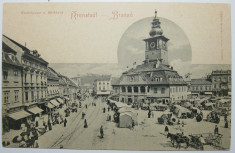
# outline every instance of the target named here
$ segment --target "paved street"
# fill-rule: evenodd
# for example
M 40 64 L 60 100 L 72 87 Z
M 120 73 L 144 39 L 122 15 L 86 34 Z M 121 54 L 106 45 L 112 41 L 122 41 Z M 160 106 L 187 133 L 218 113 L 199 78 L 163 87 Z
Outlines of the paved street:
M 82 102 L 82 108 L 79 108 L 78 112 L 72 113 L 70 117 L 68 117 L 68 123 L 66 128 L 61 124 L 53 126 L 53 130 L 48 132 L 43 135 L 39 137 L 39 148 L 59 148 L 63 145 L 63 148 L 76 149 L 108 149 L 141 150 L 139 149 L 148 150 L 176 150 L 172 145 L 164 132 L 165 125 L 159 125 L 157 122 L 157 118 L 161 116 L 163 112 L 158 111 L 154 111 L 154 118 L 147 118 L 147 111 L 141 110 L 135 110 L 138 114 L 138 122 L 139 124 L 132 129 L 124 128 L 118 128 L 115 122 L 107 121 L 106 120 L 107 115 L 110 114 L 113 118 L 113 111 L 108 112 L 106 108 L 106 113 L 103 113 L 103 108 L 109 106 L 104 102 L 99 99 L 95 100 L 97 106 L 92 106 L 93 99 L 89 98 Z M 215 124 L 208 122 L 204 121 L 198 122 L 194 119 L 181 119 L 184 121 L 185 125 L 183 129 L 185 135 L 205 133 L 213 133 Z M 219 126 L 219 131 L 223 136 L 221 145 L 217 147 L 206 145 L 204 147 L 205 150 L 213 150 L 228 149 L 230 144 L 229 140 L 230 134 L 230 128 L 226 129 L 224 127 L 224 122 L 221 116 L 221 120 Z M 172 126 L 168 126 L 170 132 L 175 133 L 180 132 L 177 125 Z M 86 113 L 85 119 L 86 119 L 88 124 L 88 128 L 84 128 L 84 119 L 81 120 L 82 112 Z M 104 131 L 104 138 L 101 140 L 99 130 L 102 124 Z M 185 144 L 182 144 L 181 150 L 197 150 L 194 148 L 190 147 L 186 149 L 184 148 Z M 87 104 L 89 108 L 85 109 L 85 104 Z M 223 145 L 223 148 L 219 147 Z M 46 140 L 50 139 L 50 141 Z

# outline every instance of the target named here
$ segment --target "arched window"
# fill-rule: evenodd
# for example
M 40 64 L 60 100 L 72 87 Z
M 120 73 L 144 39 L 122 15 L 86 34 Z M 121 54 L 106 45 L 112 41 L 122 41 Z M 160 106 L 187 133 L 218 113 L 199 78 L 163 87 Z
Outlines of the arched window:
M 137 93 L 138 93 L 138 87 L 135 86 L 134 88 L 134 92 Z
M 141 93 L 145 93 L 145 87 L 143 86 L 140 87 Z
M 132 89 L 129 85 L 127 89 L 130 94 L 132 91 Z
M 122 92 L 126 92 L 126 91 L 125 87 L 122 87 Z

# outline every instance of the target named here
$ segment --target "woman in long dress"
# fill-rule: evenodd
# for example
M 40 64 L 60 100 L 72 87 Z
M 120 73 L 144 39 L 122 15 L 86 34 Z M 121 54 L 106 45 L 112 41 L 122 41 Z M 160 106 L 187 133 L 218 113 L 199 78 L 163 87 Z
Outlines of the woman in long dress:
M 84 121 L 84 128 L 87 128 L 88 127 L 86 119 Z

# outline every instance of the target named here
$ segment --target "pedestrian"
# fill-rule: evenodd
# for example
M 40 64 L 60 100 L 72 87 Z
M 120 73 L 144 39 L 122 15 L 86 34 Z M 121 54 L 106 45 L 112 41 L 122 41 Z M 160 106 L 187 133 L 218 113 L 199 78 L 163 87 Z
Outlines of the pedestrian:
M 110 109 L 110 108 L 109 106 L 108 109 L 108 113 Z
M 168 126 L 165 126 L 165 133 L 168 133 L 169 131 L 169 130 Z
M 84 119 L 85 115 L 84 111 L 83 113 L 82 111 L 82 119 Z
M 199 141 L 203 144 L 205 144 L 206 143 L 202 135 L 201 135 L 199 139 Z
M 52 130 L 52 125 L 50 119 L 48 119 L 48 126 L 49 130 Z
M 132 128 L 134 128 L 135 124 L 133 119 L 132 122 Z
M 206 144 L 205 140 L 202 135 L 199 137 L 199 140 L 201 144 L 201 149 L 204 150 L 204 149 L 203 145 Z
M 226 122 L 227 118 L 227 112 L 224 116 L 224 119 Z
M 154 112 L 152 112 L 152 118 L 154 118 Z
M 106 109 L 104 107 L 103 109 L 103 113 L 105 113 Z
M 87 103 L 85 106 L 87 110 Z
M 152 117 L 151 116 L 151 111 L 149 110 L 148 114 L 148 118 Z
M 43 121 L 43 125 L 45 129 L 46 132 L 47 130 L 47 125 L 45 121 Z
M 88 127 L 86 119 L 84 121 L 84 128 L 87 128 Z
M 65 117 L 64 123 L 64 127 L 66 127 L 67 121 L 67 119 Z
M 111 115 L 109 115 L 109 121 L 111 121 Z
M 100 131 L 100 138 L 103 138 L 104 137 L 104 133 L 102 125 L 101 124 Z
M 36 117 L 35 119 L 36 123 L 36 127 L 40 126 L 39 125 L 38 121 L 39 123 L 39 117 Z
M 35 140 L 34 144 L 34 148 L 39 148 L 38 140 Z
M 182 120 L 182 129 L 184 126 L 184 122 Z
M 228 121 L 226 119 L 224 128 L 228 128 Z
M 218 134 L 219 132 L 218 126 L 216 125 L 215 124 L 214 134 Z
M 178 126 L 180 124 L 180 120 L 178 118 Z

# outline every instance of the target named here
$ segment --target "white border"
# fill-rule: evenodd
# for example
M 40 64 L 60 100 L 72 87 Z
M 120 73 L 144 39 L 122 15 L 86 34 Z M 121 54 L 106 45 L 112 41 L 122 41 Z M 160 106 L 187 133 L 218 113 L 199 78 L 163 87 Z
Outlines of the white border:
M 70 1 L 62 0 L 50 0 L 50 3 L 57 2 L 183 2 L 204 3 L 227 3 L 231 4 L 231 19 L 232 45 L 232 80 L 234 79 L 234 75 L 233 66 L 235 58 L 235 55 L 233 54 L 235 42 L 235 22 L 234 18 L 235 14 L 235 1 L 229 0 L 146 0 L 148 1 L 140 0 L 126 0 L 128 1 L 122 0 L 92 0 L 68 0 Z M 111 150 L 69 150 L 65 149 L 61 150 L 57 149 L 34 149 L 26 148 L 28 149 L 19 148 L 13 149 L 15 148 L 3 148 L 1 144 L 0 145 L 0 152 L 3 153 L 29 153 L 33 152 L 42 153 L 76 153 L 74 152 L 97 153 L 106 152 L 106 153 L 111 152 L 120 153 L 118 152 L 126 153 L 131 152 L 146 153 L 151 151 L 125 151 L 115 150 L 109 151 Z M 230 151 L 216 151 L 219 152 L 227 152 L 225 153 L 231 152 L 235 152 L 235 142 L 234 135 L 235 137 L 234 118 L 235 114 L 234 113 L 235 108 L 235 104 L 232 104 L 232 111 L 231 140 L 231 147 Z M 2 21 L 3 9 L 3 4 L 6 2 L 29 2 L 28 0 L 1 0 L 0 16 L 0 20 Z M 48 2 L 48 0 L 30 0 L 30 2 L 44 2 Z M 2 132 L 2 128 L 0 128 L 0 141 L 2 144 Z M 232 94 L 235 95 L 235 91 L 233 89 L 235 85 L 232 82 Z M 2 24 L 0 24 L 0 32 L 2 35 Z M 176 153 L 185 153 L 189 151 L 187 151 L 179 151 Z M 164 153 L 171 153 L 174 151 L 164 151 Z M 195 153 L 201 152 L 199 151 L 192 151 Z M 213 151 L 202 151 L 205 152 L 215 152 Z M 2 59 L 2 54 L 0 54 L 0 59 Z M 0 120 L 0 126 L 2 126 L 2 122 Z M 234 102 L 233 97 L 233 96 L 232 97 L 232 103 Z M 0 109 L 0 114 L 2 114 L 1 110 L 3 109 Z M 0 75 L 0 81 L 2 76 L 3 75 Z M 1 68 L 2 66 L 2 62 L 0 62 L 1 64 Z M 1 98 L 1 94 L 0 92 L 0 96 Z

